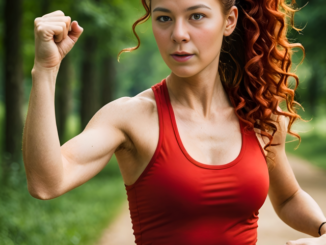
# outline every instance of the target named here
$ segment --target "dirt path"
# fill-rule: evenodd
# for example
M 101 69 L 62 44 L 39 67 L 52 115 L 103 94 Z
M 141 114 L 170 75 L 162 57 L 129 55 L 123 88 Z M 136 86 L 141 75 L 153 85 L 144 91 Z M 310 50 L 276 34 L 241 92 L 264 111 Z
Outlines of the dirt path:
M 268 197 L 267 198 L 263 206 L 259 211 L 258 232 L 258 241 L 257 245 L 284 245 L 287 241 L 301 238 L 310 237 L 310 236 L 299 232 L 291 228 L 281 221 L 275 213 Z M 323 210 L 324 214 L 326 214 L 326 197 L 325 193 L 326 187 L 326 171 L 318 169 L 300 158 L 288 155 L 288 158 L 298 181 L 302 189 L 312 196 Z M 127 202 L 121 207 L 121 212 L 116 219 L 103 233 L 103 235 L 100 240 L 96 245 L 134 245 L 134 239 L 129 211 Z

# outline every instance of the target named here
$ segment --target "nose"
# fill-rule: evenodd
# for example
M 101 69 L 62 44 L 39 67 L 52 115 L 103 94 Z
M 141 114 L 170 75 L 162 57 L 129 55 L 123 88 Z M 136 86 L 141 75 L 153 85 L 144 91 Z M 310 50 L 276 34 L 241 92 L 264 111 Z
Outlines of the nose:
M 177 43 L 188 42 L 190 38 L 187 27 L 185 23 L 183 23 L 183 20 L 178 20 L 180 21 L 176 21 L 172 31 L 171 37 L 172 41 Z

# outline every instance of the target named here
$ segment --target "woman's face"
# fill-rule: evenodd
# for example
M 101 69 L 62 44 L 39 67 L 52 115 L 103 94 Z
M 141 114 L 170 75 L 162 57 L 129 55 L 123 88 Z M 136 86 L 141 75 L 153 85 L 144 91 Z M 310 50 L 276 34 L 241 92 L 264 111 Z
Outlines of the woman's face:
M 163 59 L 174 74 L 180 77 L 190 77 L 197 74 L 203 70 L 210 67 L 217 71 L 219 57 L 223 36 L 227 36 L 231 34 L 235 28 L 238 14 L 236 6 L 233 6 L 228 16 L 223 15 L 221 6 L 219 0 L 151 0 L 151 5 L 152 25 L 153 31 L 158 47 Z M 181 58 L 171 55 L 178 51 L 184 51 L 193 55 Z

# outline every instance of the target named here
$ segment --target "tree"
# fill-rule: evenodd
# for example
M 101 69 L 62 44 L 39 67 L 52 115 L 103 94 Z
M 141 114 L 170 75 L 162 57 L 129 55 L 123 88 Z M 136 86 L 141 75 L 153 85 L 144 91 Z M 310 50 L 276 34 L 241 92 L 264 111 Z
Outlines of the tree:
M 301 77 L 302 85 L 299 85 L 298 90 L 301 99 L 306 105 L 308 114 L 316 117 L 318 110 L 318 106 L 326 103 L 324 96 L 326 91 L 325 80 L 326 71 L 325 73 L 326 61 L 326 47 L 324 44 L 326 40 L 326 32 L 322 31 L 326 22 L 326 17 L 325 13 L 326 5 L 326 1 L 320 0 L 311 1 L 303 0 L 297 0 L 297 7 L 303 9 L 295 14 L 295 26 L 298 28 L 305 28 L 299 33 L 293 29 L 290 34 L 291 41 L 302 43 L 306 51 L 305 66 L 306 70 L 299 66 L 298 73 Z M 300 58 L 295 60 L 301 60 L 302 53 L 300 51 Z M 309 71 L 307 75 L 307 70 Z
M 3 46 L 5 47 L 4 52 L 4 69 L 5 113 L 4 136 L 4 149 L 2 163 L 2 181 L 6 184 L 14 168 L 22 168 L 21 140 L 23 131 L 23 86 L 23 60 L 21 47 L 22 47 L 21 37 L 20 33 L 22 24 L 22 0 L 6 0 L 4 6 L 4 39 Z
M 125 22 L 117 21 L 123 18 L 125 6 L 122 1 L 112 0 L 82 0 L 78 6 L 79 19 L 81 20 L 82 24 L 85 29 L 82 40 L 83 52 L 81 66 L 81 100 L 80 108 L 81 122 L 81 127 L 85 128 L 92 116 L 105 104 L 113 100 L 115 91 L 116 69 L 117 43 L 116 39 L 122 38 L 125 30 Z

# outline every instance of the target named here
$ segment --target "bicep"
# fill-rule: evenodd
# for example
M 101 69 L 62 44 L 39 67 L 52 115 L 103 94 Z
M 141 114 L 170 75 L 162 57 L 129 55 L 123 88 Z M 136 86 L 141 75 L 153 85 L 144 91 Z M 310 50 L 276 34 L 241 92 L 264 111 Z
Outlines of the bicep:
M 64 175 L 61 185 L 59 188 L 59 196 L 81 185 L 89 180 L 97 174 L 104 168 L 111 158 L 115 151 L 126 139 L 124 132 L 119 127 L 121 117 L 119 115 L 117 105 L 116 107 L 114 102 L 112 105 L 109 104 L 98 111 L 93 117 L 87 125 L 84 131 L 64 144 L 61 148 L 62 160 Z

